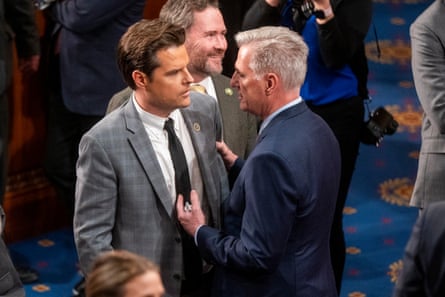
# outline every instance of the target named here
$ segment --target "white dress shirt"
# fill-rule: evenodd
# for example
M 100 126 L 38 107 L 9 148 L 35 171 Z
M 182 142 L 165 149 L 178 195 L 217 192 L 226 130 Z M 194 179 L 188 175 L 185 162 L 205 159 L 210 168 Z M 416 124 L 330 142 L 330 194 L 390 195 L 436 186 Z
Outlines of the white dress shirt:
M 143 123 L 145 130 L 149 137 L 162 171 L 163 176 L 174 204 L 176 200 L 175 177 L 173 164 L 168 147 L 168 135 L 166 130 L 164 130 L 164 125 L 168 118 L 160 117 L 145 111 L 139 106 L 135 99 L 133 94 L 131 99 Z M 174 129 L 183 147 L 188 167 L 192 188 L 198 192 L 199 197 L 203 197 L 203 184 L 199 166 L 190 135 L 184 120 L 180 111 L 176 108 L 169 116 L 174 122 Z

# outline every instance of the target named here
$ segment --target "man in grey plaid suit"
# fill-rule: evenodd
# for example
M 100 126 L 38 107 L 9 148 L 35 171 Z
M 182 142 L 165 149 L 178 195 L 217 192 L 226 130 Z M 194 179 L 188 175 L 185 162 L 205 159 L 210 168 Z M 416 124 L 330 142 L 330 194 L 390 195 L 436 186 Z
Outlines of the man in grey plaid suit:
M 207 296 L 208 292 L 197 286 L 186 292 L 184 288 L 184 267 L 182 244 L 179 227 L 174 210 L 176 200 L 174 168 L 169 154 L 167 132 L 163 129 L 166 119 L 173 119 L 175 131 L 184 149 L 188 166 L 192 188 L 203 195 L 202 201 L 209 216 L 209 224 L 218 228 L 220 224 L 220 205 L 228 193 L 228 184 L 224 165 L 216 150 L 215 143 L 221 136 L 221 121 L 216 101 L 209 100 L 207 95 L 190 92 L 190 85 L 193 80 L 186 67 L 189 60 L 184 44 L 184 29 L 158 19 L 150 21 L 143 20 L 130 27 L 121 40 L 118 47 L 118 63 L 124 78 L 133 91 L 130 101 L 105 117 L 83 136 L 79 147 L 74 224 L 75 241 L 82 269 L 86 276 L 95 258 L 102 252 L 114 249 L 123 249 L 145 256 L 160 265 L 167 296 Z M 203 282 L 210 283 L 209 278 L 203 276 Z

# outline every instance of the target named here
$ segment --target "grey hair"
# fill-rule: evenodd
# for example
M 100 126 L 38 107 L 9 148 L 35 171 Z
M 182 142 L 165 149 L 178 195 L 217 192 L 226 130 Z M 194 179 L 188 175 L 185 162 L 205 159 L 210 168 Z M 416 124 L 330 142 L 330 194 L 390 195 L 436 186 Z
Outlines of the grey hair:
M 306 74 L 307 66 L 308 48 L 301 36 L 297 33 L 285 27 L 275 26 L 267 26 L 245 31 L 238 33 L 235 37 L 238 47 L 244 46 L 248 46 L 254 50 L 250 62 L 249 67 L 253 70 L 257 77 L 270 72 L 276 73 L 282 80 L 285 89 L 290 90 L 299 87 L 303 84 Z
M 210 6 L 211 7 L 219 8 L 218 0 L 168 0 L 162 7 L 159 14 L 159 18 L 181 27 L 186 30 L 190 28 L 194 21 L 193 13 L 196 11 L 200 12 Z

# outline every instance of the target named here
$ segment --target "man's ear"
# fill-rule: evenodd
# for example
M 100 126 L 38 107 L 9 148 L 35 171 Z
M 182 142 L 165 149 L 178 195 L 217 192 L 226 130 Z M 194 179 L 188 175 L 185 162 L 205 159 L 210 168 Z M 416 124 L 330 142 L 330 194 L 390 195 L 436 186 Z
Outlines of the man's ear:
M 142 72 L 138 70 L 134 70 L 132 74 L 133 81 L 134 81 L 137 88 L 144 88 L 146 87 L 148 82 L 148 78 L 147 75 Z
M 278 79 L 277 75 L 274 73 L 267 73 L 265 76 L 265 94 L 268 96 L 270 96 L 276 88 L 277 87 Z

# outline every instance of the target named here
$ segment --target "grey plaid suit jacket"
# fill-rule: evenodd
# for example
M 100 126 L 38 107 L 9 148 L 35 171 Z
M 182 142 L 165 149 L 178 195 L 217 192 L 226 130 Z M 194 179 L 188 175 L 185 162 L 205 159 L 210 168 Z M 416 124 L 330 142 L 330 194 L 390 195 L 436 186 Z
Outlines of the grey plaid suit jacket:
M 410 32 L 412 51 L 412 68 L 415 86 L 418 97 L 424 112 L 421 134 L 422 136 L 417 175 L 410 204 L 420 208 L 426 207 L 430 203 L 437 201 L 445 200 L 445 186 L 443 182 L 445 178 L 445 77 L 445 52 L 444 48 L 445 40 L 445 30 L 443 30 L 445 11 L 445 0 L 436 0 L 414 21 L 410 28 Z
M 11 260 L 8 249 L 2 237 L 1 237 L 5 221 L 5 215 L 3 209 L 0 204 L 0 296 L 5 297 L 25 297 L 25 291 L 17 273 Z
M 77 167 L 77 175 L 74 229 L 75 241 L 82 270 L 87 273 L 97 255 L 101 252 L 114 249 L 125 249 L 147 257 L 159 265 L 168 296 L 179 296 L 182 272 L 182 249 L 174 212 L 174 207 L 152 145 L 133 104 L 131 100 L 105 117 L 87 133 L 83 137 L 80 143 Z M 216 151 L 215 144 L 221 133 L 221 122 L 216 102 L 194 92 L 191 96 L 191 105 L 181 111 L 188 128 L 200 166 L 205 195 L 208 201 L 214 226 L 220 228 L 220 206 L 223 200 L 228 194 L 228 186 L 226 172 L 222 160 Z

